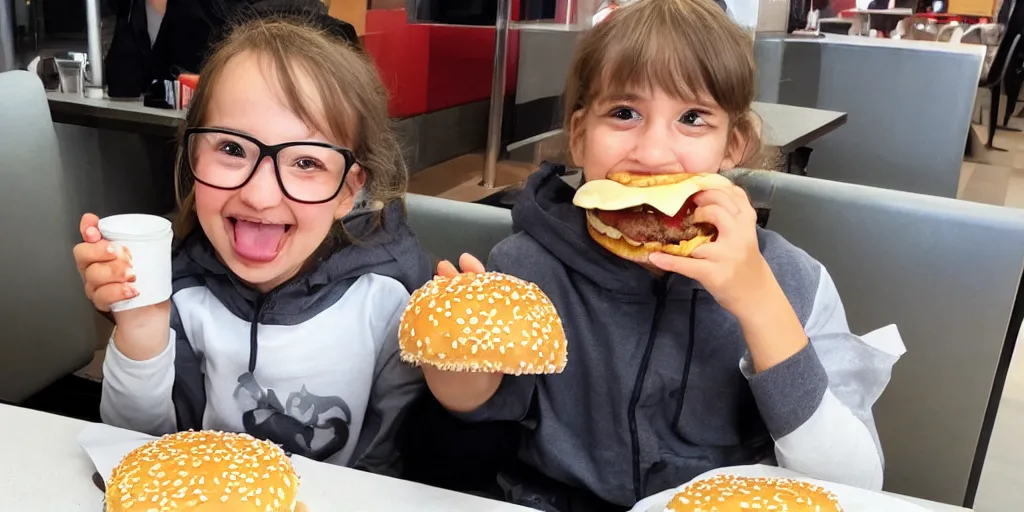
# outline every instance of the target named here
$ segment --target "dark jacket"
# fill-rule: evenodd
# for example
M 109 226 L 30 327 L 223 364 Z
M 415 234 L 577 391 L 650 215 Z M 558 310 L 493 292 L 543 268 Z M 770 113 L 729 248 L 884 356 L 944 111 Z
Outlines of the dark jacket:
M 820 476 L 866 486 L 881 482 L 881 461 L 869 406 L 887 381 L 890 366 L 873 364 L 878 353 L 850 333 L 834 285 L 821 264 L 771 231 L 758 231 L 761 250 L 803 324 L 812 343 L 786 361 L 754 375 L 738 321 L 695 281 L 674 274 L 661 278 L 604 250 L 588 236 L 583 211 L 571 204 L 575 190 L 560 179 L 557 167 L 548 167 L 531 176 L 512 213 L 517 233 L 494 247 L 487 267 L 537 283 L 558 309 L 567 334 L 569 359 L 563 374 L 505 378 L 495 396 L 478 410 L 460 417 L 472 422 L 515 421 L 522 426 L 518 458 L 533 474 L 511 472 L 500 477 L 505 499 L 545 511 L 585 510 L 576 496 L 587 495 L 620 507 L 629 507 L 642 498 L 676 486 L 712 469 L 774 460 L 776 444 L 787 447 L 781 464 Z M 847 474 L 817 460 L 820 445 L 833 445 L 837 456 L 858 455 L 846 461 L 851 468 Z M 830 438 L 830 430 L 854 433 L 839 442 Z M 819 415 L 812 428 L 799 429 L 814 415 Z
M 117 19 L 113 38 L 104 63 L 109 96 L 113 97 L 136 98 L 143 94 L 154 80 L 174 80 L 180 73 L 198 73 L 209 51 L 228 31 L 233 24 L 249 19 L 274 15 L 285 15 L 300 18 L 354 44 L 359 41 L 351 24 L 329 17 L 325 6 L 317 0 L 168 0 L 157 38 L 151 45 L 147 27 L 145 0 L 116 0 Z
M 345 221 L 360 242 L 332 251 L 300 274 L 266 294 L 241 283 L 220 260 L 202 231 L 185 240 L 174 253 L 171 342 L 166 352 L 149 361 L 130 361 L 110 346 L 104 368 L 105 376 L 101 412 L 105 422 L 154 435 L 189 429 L 243 431 L 281 445 L 287 451 L 318 460 L 354 466 L 382 473 L 396 474 L 400 465 L 394 437 L 409 405 L 422 391 L 422 372 L 400 360 L 397 338 L 398 323 L 411 292 L 431 278 L 429 263 L 404 219 L 401 203 L 393 203 L 379 228 L 366 213 Z

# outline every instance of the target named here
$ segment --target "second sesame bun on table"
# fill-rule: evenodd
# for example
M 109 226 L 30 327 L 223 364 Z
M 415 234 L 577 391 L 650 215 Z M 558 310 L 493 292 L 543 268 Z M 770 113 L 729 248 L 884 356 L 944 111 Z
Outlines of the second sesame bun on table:
M 105 512 L 139 512 L 188 510 L 194 512 L 294 512 L 306 509 L 297 502 L 299 480 L 287 455 L 277 446 L 249 435 L 214 431 L 188 431 L 163 436 L 130 452 L 113 471 L 106 485 Z
M 751 477 L 743 477 L 731 475 L 718 475 L 691 483 L 674 496 L 663 512 L 748 512 L 752 510 L 798 512 L 844 512 L 835 494 L 820 486 L 799 480 L 781 478 Z
M 501 273 L 463 273 L 454 277 L 438 276 L 413 293 L 400 321 L 399 342 L 402 360 L 410 363 L 431 365 L 442 370 L 497 373 L 517 375 L 559 373 L 564 369 L 567 359 L 567 345 L 564 331 L 556 309 L 547 296 L 535 284 Z

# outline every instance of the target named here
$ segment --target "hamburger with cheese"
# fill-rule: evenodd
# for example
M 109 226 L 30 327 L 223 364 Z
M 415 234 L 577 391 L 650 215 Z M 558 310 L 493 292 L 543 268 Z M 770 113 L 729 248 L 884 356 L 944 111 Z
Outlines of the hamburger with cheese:
M 291 512 L 305 510 L 297 501 L 298 479 L 290 460 L 280 447 L 249 435 L 214 431 L 187 431 L 163 436 L 130 452 L 113 471 L 106 484 L 105 499 L 105 512 L 155 512 L 174 511 L 213 512 Z
M 547 296 L 535 284 L 497 272 L 459 274 L 453 277 L 438 276 L 413 293 L 400 320 L 399 339 L 401 358 L 408 363 L 431 365 L 442 370 L 514 374 L 544 374 L 559 373 L 564 369 L 567 358 L 566 337 L 557 311 Z
M 825 488 L 804 481 L 782 478 L 744 477 L 729 475 L 718 475 L 691 483 L 674 495 L 663 512 L 748 512 L 752 510 L 799 512 L 844 512 L 836 496 Z
M 653 174 L 626 172 L 615 172 L 608 175 L 606 179 L 585 182 L 575 193 L 573 204 L 586 210 L 587 227 L 592 238 L 607 250 L 625 259 L 640 263 L 646 263 L 650 254 L 658 252 L 687 257 L 698 247 L 713 240 L 718 232 L 712 224 L 694 222 L 693 215 L 696 206 L 692 197 L 701 191 L 733 187 L 732 181 L 718 174 Z

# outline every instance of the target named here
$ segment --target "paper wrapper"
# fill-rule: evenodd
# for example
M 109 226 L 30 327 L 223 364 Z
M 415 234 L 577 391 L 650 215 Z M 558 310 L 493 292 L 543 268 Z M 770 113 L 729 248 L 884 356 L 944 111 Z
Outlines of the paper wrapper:
M 93 463 L 97 471 L 105 482 L 109 481 L 112 471 L 129 452 L 147 443 L 156 439 L 156 437 L 103 424 L 90 424 L 79 434 L 77 441 Z M 297 468 L 305 462 L 315 463 L 299 457 L 293 456 L 292 461 L 301 480 L 301 471 Z M 296 512 L 309 512 L 308 508 L 299 502 L 296 507 Z M 302 491 L 300 486 L 300 501 Z
M 825 482 L 805 477 L 795 472 L 777 467 L 761 465 L 720 468 L 700 475 L 691 482 L 722 474 L 728 474 L 749 477 L 789 478 L 813 483 L 829 490 L 837 496 L 839 503 L 845 512 L 929 512 L 919 506 L 890 495 L 833 483 Z M 681 486 L 649 497 L 636 504 L 630 512 L 663 512 L 672 497 L 690 482 Z

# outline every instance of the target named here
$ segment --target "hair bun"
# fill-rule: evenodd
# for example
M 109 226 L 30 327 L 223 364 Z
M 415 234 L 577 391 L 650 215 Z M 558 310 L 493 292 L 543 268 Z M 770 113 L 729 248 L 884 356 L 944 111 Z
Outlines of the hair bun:
M 299 482 L 289 458 L 277 445 L 244 434 L 209 431 L 187 431 L 168 435 L 148 443 L 130 452 L 114 470 L 106 486 L 106 512 L 120 512 L 216 509 L 238 512 L 283 512 L 296 510 L 296 498 Z
M 502 273 L 488 272 L 479 274 L 465 273 L 450 278 L 438 276 L 413 293 L 401 319 L 399 338 L 402 359 L 407 362 L 432 365 L 443 370 L 520 374 L 542 374 L 559 373 L 564 369 L 567 358 L 566 340 L 561 321 L 553 304 L 537 285 Z
M 666 507 L 664 512 L 748 512 L 752 510 L 773 510 L 793 512 L 843 512 L 836 496 L 825 488 L 804 481 L 782 478 L 746 477 L 731 475 L 718 475 L 691 483 L 674 496 Z

